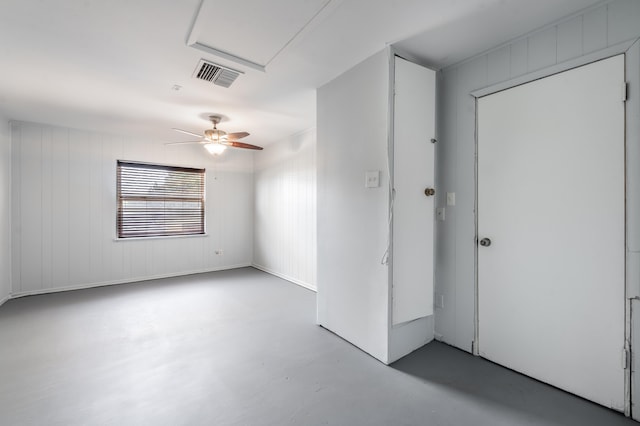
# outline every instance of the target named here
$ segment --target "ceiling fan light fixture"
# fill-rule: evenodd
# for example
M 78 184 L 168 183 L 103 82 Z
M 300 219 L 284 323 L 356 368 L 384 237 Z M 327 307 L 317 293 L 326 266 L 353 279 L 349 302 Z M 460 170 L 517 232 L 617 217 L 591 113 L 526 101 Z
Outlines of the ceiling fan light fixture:
M 225 145 L 218 143 L 209 143 L 204 145 L 205 148 L 210 154 L 215 155 L 219 155 L 223 153 L 226 149 L 227 148 Z
M 227 147 L 256 150 L 262 150 L 263 148 L 259 146 L 241 142 L 238 140 L 250 135 L 249 133 L 244 131 L 228 133 L 226 131 L 217 129 L 217 125 L 222 120 L 222 116 L 212 114 L 209 118 L 214 128 L 205 130 L 203 134 L 199 134 L 185 130 L 174 128 L 174 130 L 196 137 L 200 137 L 200 140 L 196 141 L 175 142 L 167 143 L 165 145 L 192 144 L 201 144 L 206 148 L 208 152 L 215 156 L 223 153 Z

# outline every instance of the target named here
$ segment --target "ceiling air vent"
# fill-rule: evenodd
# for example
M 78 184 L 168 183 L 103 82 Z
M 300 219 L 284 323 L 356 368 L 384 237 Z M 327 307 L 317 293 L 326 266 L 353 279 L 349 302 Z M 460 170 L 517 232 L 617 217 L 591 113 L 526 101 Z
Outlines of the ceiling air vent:
M 241 72 L 227 68 L 211 62 L 201 59 L 195 71 L 193 76 L 198 79 L 213 83 L 220 86 L 228 88 L 235 80 L 239 76 Z

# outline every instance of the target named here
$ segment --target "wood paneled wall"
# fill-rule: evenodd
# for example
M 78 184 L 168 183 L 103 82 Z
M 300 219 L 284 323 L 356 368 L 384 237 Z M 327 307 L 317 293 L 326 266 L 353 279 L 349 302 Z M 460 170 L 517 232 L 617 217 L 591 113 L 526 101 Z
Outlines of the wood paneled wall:
M 314 290 L 316 289 L 316 155 L 316 135 L 315 128 L 288 138 L 266 148 L 255 156 L 255 181 L 254 266 L 265 271 Z
M 214 158 L 199 146 L 166 146 L 161 142 L 120 137 L 72 129 L 15 121 L 12 126 L 12 292 L 13 296 L 125 282 L 251 265 L 252 256 L 253 220 L 253 153 L 229 149 L 223 156 Z M 206 168 L 206 216 L 207 236 L 127 240 L 115 240 L 116 198 L 116 163 L 119 159 Z

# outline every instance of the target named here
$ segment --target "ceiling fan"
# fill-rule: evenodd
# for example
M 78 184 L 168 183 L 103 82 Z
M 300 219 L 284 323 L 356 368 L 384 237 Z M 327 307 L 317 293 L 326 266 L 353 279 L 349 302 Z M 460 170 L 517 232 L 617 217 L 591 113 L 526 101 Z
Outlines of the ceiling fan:
M 249 132 L 242 132 L 228 133 L 222 130 L 217 129 L 217 125 L 222 120 L 222 116 L 212 115 L 208 117 L 214 128 L 205 130 L 203 135 L 198 134 L 188 131 L 176 128 L 172 129 L 183 133 L 202 138 L 201 140 L 195 141 L 175 142 L 165 144 L 168 145 L 193 144 L 202 144 L 208 152 L 214 155 L 218 155 L 224 152 L 227 147 L 239 148 L 257 150 L 262 150 L 262 147 L 238 141 L 240 139 L 249 135 Z

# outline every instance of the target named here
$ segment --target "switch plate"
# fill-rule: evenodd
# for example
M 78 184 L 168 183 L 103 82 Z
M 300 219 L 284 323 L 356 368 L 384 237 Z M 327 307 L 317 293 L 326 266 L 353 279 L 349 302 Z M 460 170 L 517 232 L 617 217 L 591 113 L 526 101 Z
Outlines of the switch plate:
M 447 201 L 447 206 L 455 206 L 455 192 L 447 192 L 447 196 L 446 203 Z
M 439 221 L 445 221 L 445 209 L 444 207 L 442 208 L 437 208 L 436 211 L 436 219 Z
M 380 186 L 380 171 L 366 171 L 365 174 L 365 187 L 368 188 L 376 188 Z
M 435 304 L 434 302 L 435 308 L 437 308 L 444 309 L 444 295 L 436 293 L 435 298 Z

